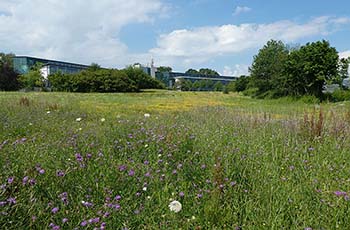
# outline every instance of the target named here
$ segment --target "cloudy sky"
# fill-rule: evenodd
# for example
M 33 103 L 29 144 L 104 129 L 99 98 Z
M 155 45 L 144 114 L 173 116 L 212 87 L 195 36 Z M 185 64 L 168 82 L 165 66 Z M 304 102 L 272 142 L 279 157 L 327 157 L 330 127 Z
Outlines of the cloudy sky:
M 236 75 L 245 74 L 255 54 L 269 39 L 278 39 L 292 46 L 299 45 L 322 39 L 328 40 L 338 51 L 342 57 L 350 56 L 350 0 L 344 0 L 283 0 L 169 0 L 0 0 L 0 52 L 54 59 L 85 64 L 97 63 L 105 67 L 121 68 L 136 62 L 147 64 L 154 57 L 155 64 L 171 66 L 176 71 L 184 71 L 190 68 L 212 68 L 225 75 Z

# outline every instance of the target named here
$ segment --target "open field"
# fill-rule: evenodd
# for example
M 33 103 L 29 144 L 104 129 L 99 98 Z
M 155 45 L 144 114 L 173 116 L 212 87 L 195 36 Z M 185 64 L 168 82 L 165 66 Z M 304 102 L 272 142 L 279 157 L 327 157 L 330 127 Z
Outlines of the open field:
M 17 93 L 0 93 L 0 229 L 259 229 L 350 229 L 350 102 L 316 105 L 284 100 L 256 100 L 234 94 L 200 92 L 148 91 L 143 93 L 129 94 Z M 182 203 L 182 210 L 176 213 L 169 210 L 168 205 L 173 199 Z

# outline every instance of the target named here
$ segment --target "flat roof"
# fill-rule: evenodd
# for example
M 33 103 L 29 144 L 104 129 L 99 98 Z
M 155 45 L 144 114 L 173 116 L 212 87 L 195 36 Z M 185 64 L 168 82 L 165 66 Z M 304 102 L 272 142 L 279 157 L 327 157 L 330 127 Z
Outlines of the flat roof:
M 45 63 L 43 64 L 48 64 L 52 63 L 53 64 L 55 63 L 60 64 L 73 65 L 82 67 L 86 67 L 86 68 L 90 66 L 88 65 L 80 64 L 69 62 L 54 60 L 40 58 L 28 56 L 15 56 L 12 58 L 22 58 L 35 59 L 37 61 Z

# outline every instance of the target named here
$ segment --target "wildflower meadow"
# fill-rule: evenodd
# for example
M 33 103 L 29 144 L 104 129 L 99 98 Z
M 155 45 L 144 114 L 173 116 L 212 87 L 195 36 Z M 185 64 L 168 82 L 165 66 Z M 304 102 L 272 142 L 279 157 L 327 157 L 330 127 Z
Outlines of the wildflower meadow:
M 313 104 L 285 99 L 273 100 L 257 100 L 235 94 L 224 94 L 217 92 L 180 92 L 159 90 L 140 93 L 107 94 L 37 93 L 0 93 L 0 229 L 207 229 L 350 229 L 350 102 Z

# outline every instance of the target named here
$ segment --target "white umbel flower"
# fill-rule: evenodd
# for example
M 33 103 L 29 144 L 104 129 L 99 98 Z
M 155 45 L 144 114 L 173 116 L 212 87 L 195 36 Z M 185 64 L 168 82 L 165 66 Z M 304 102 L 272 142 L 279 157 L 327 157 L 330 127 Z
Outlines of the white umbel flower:
M 182 206 L 180 202 L 175 200 L 171 202 L 170 201 L 169 207 L 170 211 L 172 211 L 176 213 L 180 212 L 182 208 Z
M 150 116 L 150 114 L 149 113 L 145 113 L 144 116 L 145 118 L 149 118 Z
M 75 119 L 77 120 L 75 121 L 79 122 L 83 119 L 80 117 L 79 117 Z

